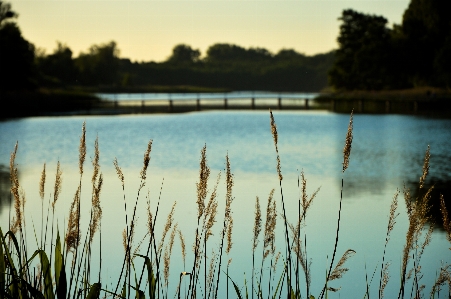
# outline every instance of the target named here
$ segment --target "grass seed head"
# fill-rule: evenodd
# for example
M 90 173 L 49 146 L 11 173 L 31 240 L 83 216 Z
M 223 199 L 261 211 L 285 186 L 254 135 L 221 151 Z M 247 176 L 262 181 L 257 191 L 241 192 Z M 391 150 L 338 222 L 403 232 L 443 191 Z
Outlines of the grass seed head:
M 345 141 L 345 145 L 343 151 L 343 159 L 344 157 L 343 164 L 343 168 L 342 172 L 345 172 L 349 165 L 349 160 L 351 152 L 352 143 L 353 137 L 353 112 L 352 110 L 349 123 L 346 137 Z
M 86 123 L 84 120 L 82 127 L 82 136 L 80 137 L 79 154 L 79 170 L 81 176 L 83 173 L 83 166 L 86 156 Z
M 429 170 L 430 151 L 430 148 L 428 144 L 424 159 L 423 168 L 423 173 L 419 181 L 419 187 L 421 190 L 424 186 L 424 183 L 427 177 Z
M 255 210 L 255 215 L 253 233 L 253 251 L 255 251 L 259 241 L 259 235 L 261 231 L 262 222 L 261 215 L 261 210 L 258 196 L 256 197 Z
M 118 162 L 116 157 L 113 162 L 115 169 L 119 179 L 121 182 L 123 189 L 124 187 L 124 176 L 121 168 L 119 167 Z
M 39 193 L 42 201 L 44 198 L 45 185 L 46 173 L 46 165 L 44 162 L 43 171 L 42 169 L 39 185 Z
M 198 216 L 198 220 L 201 218 L 204 213 L 205 204 L 205 200 L 207 193 L 207 188 L 208 180 L 210 173 L 210 169 L 207 164 L 206 151 L 206 146 L 205 144 L 201 151 L 201 155 L 199 175 L 199 181 L 196 185 L 197 189 L 197 194 Z
M 150 154 L 153 140 L 149 140 L 146 151 L 145 150 L 143 161 L 143 167 L 140 173 L 140 176 L 142 181 L 146 180 L 146 174 L 147 170 L 150 160 Z
M 56 173 L 54 189 L 54 199 L 52 205 L 53 210 L 59 197 L 61 191 L 62 179 L 62 173 L 60 167 L 60 162 L 58 161 L 57 165 L 57 169 Z

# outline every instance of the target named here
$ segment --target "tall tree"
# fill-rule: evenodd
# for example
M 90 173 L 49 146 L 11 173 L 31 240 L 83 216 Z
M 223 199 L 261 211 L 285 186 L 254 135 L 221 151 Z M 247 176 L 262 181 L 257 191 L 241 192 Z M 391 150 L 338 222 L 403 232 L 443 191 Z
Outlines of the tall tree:
M 350 90 L 357 89 L 370 89 L 375 90 L 389 87 L 391 83 L 390 64 L 392 63 L 390 38 L 391 30 L 386 27 L 387 19 L 381 16 L 368 15 L 348 9 L 342 12 L 340 29 L 340 33 L 338 38 L 339 48 L 335 53 L 335 62 L 329 74 L 330 78 L 330 83 L 337 88 Z
M 191 64 L 199 61 L 199 58 L 201 54 L 199 50 L 195 49 L 192 49 L 191 46 L 183 44 L 178 44 L 180 45 L 177 45 L 173 48 L 172 55 L 169 57 L 168 62 L 174 64 Z
M 451 72 L 450 68 L 443 70 L 443 67 L 447 65 L 447 61 L 446 56 L 451 55 L 449 48 L 449 42 L 451 38 L 451 1 L 447 0 L 412 0 L 403 15 L 402 28 L 402 32 L 404 36 L 403 56 L 405 60 L 406 71 L 410 74 L 409 78 L 414 85 L 434 85 L 444 83 L 441 77 L 442 74 Z
M 75 66 L 77 67 L 79 74 L 79 80 L 82 84 L 91 85 L 109 85 L 116 84 L 118 80 L 119 60 L 119 52 L 116 42 L 112 41 L 105 44 L 91 46 L 88 53 L 81 53 L 75 60 Z
M 32 89 L 36 88 L 35 78 L 34 55 L 34 46 L 22 37 L 21 31 L 15 23 L 8 21 L 10 19 L 18 15 L 11 10 L 11 6 L 0 1 L 0 90 L 15 90 Z
M 72 57 L 72 52 L 68 46 L 58 41 L 57 47 L 52 54 L 46 56 L 38 57 L 37 61 L 38 63 L 39 70 L 46 75 L 51 77 L 56 78 L 63 83 L 67 83 L 71 84 L 75 83 L 76 77 L 76 71 L 73 58 Z

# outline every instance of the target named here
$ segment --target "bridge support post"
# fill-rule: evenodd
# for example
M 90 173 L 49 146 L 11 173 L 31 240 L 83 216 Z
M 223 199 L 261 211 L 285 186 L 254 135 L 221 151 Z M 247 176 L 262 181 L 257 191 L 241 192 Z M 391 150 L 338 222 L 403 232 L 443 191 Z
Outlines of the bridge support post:
M 196 111 L 200 111 L 200 100 L 198 97 L 196 100 Z
M 224 98 L 224 109 L 227 110 L 228 108 L 228 99 L 226 98 Z
M 173 110 L 173 100 L 171 99 L 170 98 L 169 103 L 168 112 L 172 112 Z
M 307 97 L 305 100 L 305 109 L 308 110 L 309 108 L 309 100 Z
M 251 102 L 251 109 L 254 110 L 255 110 L 255 97 L 252 97 Z
M 278 109 L 281 110 L 282 108 L 282 100 L 280 96 L 278 98 Z

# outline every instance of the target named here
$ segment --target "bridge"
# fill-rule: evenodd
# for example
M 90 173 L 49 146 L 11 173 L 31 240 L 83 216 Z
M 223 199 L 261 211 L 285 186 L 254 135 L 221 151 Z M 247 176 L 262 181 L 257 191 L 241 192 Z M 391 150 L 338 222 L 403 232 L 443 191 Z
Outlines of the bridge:
M 109 98 L 103 101 L 99 108 L 109 110 L 113 113 L 171 113 L 197 111 L 216 110 L 266 110 L 270 109 L 277 110 L 295 110 L 324 109 L 328 109 L 329 105 L 323 107 L 314 101 L 314 96 L 298 97 L 291 95 L 285 95 L 251 96 L 246 95 L 240 96 L 233 96 L 213 97 L 207 98 L 194 94 L 191 96 L 185 94 L 182 98 L 152 99 L 140 99 L 139 94 L 126 98 L 119 99 Z

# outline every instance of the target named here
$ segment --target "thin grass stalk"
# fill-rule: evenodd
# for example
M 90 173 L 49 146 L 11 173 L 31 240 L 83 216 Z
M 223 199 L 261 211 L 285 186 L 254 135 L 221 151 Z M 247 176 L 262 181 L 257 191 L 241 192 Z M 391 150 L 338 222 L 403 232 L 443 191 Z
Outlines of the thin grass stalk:
M 201 235 L 199 235 L 199 230 L 200 220 L 204 213 L 205 201 L 206 196 L 207 192 L 208 179 L 210 174 L 210 168 L 208 167 L 206 153 L 206 143 L 201 151 L 200 167 L 199 172 L 199 181 L 196 185 L 197 189 L 197 199 L 198 211 L 196 232 L 195 237 L 196 237 L 194 247 L 194 258 L 193 265 L 190 277 L 190 283 L 188 289 L 188 295 L 191 294 L 191 298 L 194 299 L 195 294 L 195 290 L 194 290 L 197 279 L 196 265 L 198 261 L 199 250 L 201 239 L 200 241 Z
M 255 251 L 259 241 L 259 237 L 261 230 L 261 216 L 260 205 L 258 196 L 256 197 L 255 210 L 254 228 L 253 230 L 254 234 L 253 238 L 252 257 L 252 273 L 251 277 L 252 279 L 251 287 L 252 299 L 253 299 L 254 295 L 254 286 L 255 266 Z
M 163 178 L 163 180 L 160 189 L 159 197 L 158 199 L 156 211 L 154 219 L 149 219 L 151 226 L 149 227 L 150 239 L 146 253 L 146 255 L 152 254 L 152 250 L 151 252 L 150 249 L 152 245 L 152 240 L 153 242 L 154 249 L 155 253 L 155 256 L 157 251 L 155 238 L 154 233 L 154 229 L 153 229 L 155 226 L 158 213 L 159 205 L 161 197 L 164 180 Z M 138 286 L 139 285 L 141 284 L 142 279 L 144 272 L 145 266 L 143 263 L 143 266 L 140 277 Z M 158 270 L 159 268 L 159 261 L 156 257 L 156 266 Z M 150 198 L 148 202 L 149 214 L 150 212 Z M 158 281 L 158 273 L 157 271 L 156 281 Z
M 353 111 L 351 111 L 351 114 L 345 141 L 345 145 L 343 151 L 343 163 L 342 174 L 343 175 L 349 165 L 349 160 L 352 147 L 353 133 Z M 326 283 L 321 292 L 320 298 L 323 298 L 324 292 L 327 286 L 327 280 L 329 280 L 332 270 L 337 248 L 339 236 L 339 230 L 340 226 L 341 214 L 343 195 L 343 190 L 344 180 L 343 176 L 342 176 L 341 185 L 340 198 L 338 215 L 336 236 L 333 253 L 328 273 L 327 272 Z
M 81 198 L 81 191 L 83 172 L 84 164 L 86 156 L 86 123 L 84 120 L 82 127 L 82 134 L 80 138 L 79 151 L 79 174 L 80 172 L 79 185 L 78 189 L 79 191 L 79 198 Z M 69 298 L 74 278 L 75 271 L 75 267 L 78 255 L 78 250 L 80 242 L 80 217 L 81 205 L 79 199 L 77 205 L 78 216 L 76 220 L 77 222 L 77 232 L 75 245 L 75 252 L 73 256 L 73 261 L 71 267 L 71 272 L 69 280 L 70 280 L 68 292 L 68 298 Z M 67 258 L 67 251 L 66 253 L 66 260 Z M 74 293 L 75 295 L 75 290 Z
M 220 273 L 222 260 L 222 256 L 223 246 L 225 234 L 227 229 L 230 224 L 231 214 L 231 210 L 230 208 L 232 200 L 233 200 L 232 195 L 233 180 L 233 176 L 230 169 L 230 162 L 228 154 L 226 156 L 226 190 L 227 188 L 226 195 L 226 203 L 222 233 L 220 249 L 219 258 L 219 263 L 217 275 L 215 294 L 214 298 L 217 298 L 217 294 L 219 286 Z
M 379 299 L 382 299 L 383 295 L 383 287 L 382 289 L 383 281 L 383 273 L 385 266 L 385 258 L 387 245 L 390 238 L 390 234 L 393 229 L 395 224 L 396 224 L 396 218 L 399 214 L 400 213 L 396 214 L 396 210 L 398 205 L 398 203 L 397 199 L 399 194 L 399 190 L 397 190 L 393 198 L 393 200 L 390 208 L 390 212 L 389 221 L 387 227 L 386 237 L 385 242 L 384 249 L 382 257 L 382 262 L 380 275 L 379 294 Z
M 288 230 L 288 226 L 284 201 L 282 183 L 283 177 L 281 173 L 280 160 L 278 149 L 278 136 L 276 124 L 271 109 L 270 111 L 270 125 L 276 151 L 277 159 L 277 170 L 279 179 L 280 195 L 281 195 L 282 207 L 284 222 L 285 230 L 286 246 L 287 258 L 287 262 L 286 266 L 288 271 L 287 276 L 288 298 L 291 298 L 291 285 L 288 285 L 288 280 L 292 278 L 291 271 L 291 251 L 289 247 L 290 245 Z

